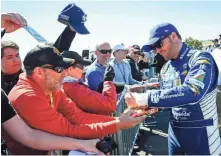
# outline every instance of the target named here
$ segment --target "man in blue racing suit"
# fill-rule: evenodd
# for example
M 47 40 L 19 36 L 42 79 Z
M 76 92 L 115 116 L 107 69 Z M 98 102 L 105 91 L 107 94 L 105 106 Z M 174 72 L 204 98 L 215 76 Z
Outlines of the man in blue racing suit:
M 218 123 L 217 107 L 216 103 L 218 74 L 218 68 L 213 58 L 210 53 L 197 51 L 198 50 L 192 50 L 184 43 L 183 43 L 180 35 L 175 26 L 169 23 L 163 23 L 154 27 L 151 31 L 149 40 L 147 44 L 168 61 L 163 67 L 161 71 L 161 89 L 157 90 L 151 90 L 146 93 L 136 93 L 126 92 L 125 99 L 129 107 L 139 107 L 143 106 L 154 107 L 171 108 L 171 116 L 169 124 L 168 137 L 169 155 L 178 155 L 182 154 L 191 155 L 218 155 L 221 151 Z

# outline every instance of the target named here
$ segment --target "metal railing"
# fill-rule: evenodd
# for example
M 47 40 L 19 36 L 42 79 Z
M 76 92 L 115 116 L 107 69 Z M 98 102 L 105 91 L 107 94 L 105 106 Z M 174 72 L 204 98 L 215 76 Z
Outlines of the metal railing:
M 117 142 L 118 146 L 118 148 L 110 153 L 112 154 L 110 155 L 131 155 L 133 150 L 134 145 L 136 141 L 137 136 L 139 132 L 140 125 L 138 125 L 133 128 L 131 128 L 127 130 L 122 130 L 120 131 L 116 134 L 112 135 L 112 138 Z M 127 104 L 125 102 L 124 97 L 126 92 L 126 88 L 121 94 L 117 104 L 117 111 L 112 115 L 115 116 L 120 116 L 122 112 L 123 113 L 126 108 L 127 110 Z

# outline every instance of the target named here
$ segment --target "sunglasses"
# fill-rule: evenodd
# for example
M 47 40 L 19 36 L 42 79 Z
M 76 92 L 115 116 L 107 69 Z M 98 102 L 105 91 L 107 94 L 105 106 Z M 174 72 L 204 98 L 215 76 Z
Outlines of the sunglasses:
M 159 49 L 162 48 L 163 44 L 163 40 L 167 38 L 168 37 L 169 37 L 169 35 L 167 36 L 162 37 L 161 39 L 151 46 L 153 50 Z
M 103 54 L 112 53 L 112 49 L 107 49 L 109 50 L 98 50 L 99 52 Z
M 64 67 L 60 67 L 48 66 L 41 66 L 41 68 L 44 68 L 53 70 L 57 72 L 57 73 L 61 73 L 66 69 Z

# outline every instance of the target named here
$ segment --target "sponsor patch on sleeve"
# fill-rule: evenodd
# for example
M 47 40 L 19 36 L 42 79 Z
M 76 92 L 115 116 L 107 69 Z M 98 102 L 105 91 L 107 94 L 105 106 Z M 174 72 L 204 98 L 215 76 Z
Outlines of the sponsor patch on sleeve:
M 210 64 L 209 60 L 205 58 L 206 59 L 203 59 L 196 61 L 196 64 Z
M 200 88 L 204 89 L 205 84 L 201 81 L 197 79 L 192 78 L 190 79 L 189 80 L 190 83 L 200 87 Z

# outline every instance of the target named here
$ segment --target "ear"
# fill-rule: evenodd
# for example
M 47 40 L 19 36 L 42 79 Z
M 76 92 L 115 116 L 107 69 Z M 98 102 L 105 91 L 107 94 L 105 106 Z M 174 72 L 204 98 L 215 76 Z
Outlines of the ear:
M 176 33 L 174 32 L 171 33 L 171 37 L 174 41 L 175 38 L 178 38 Z
M 65 71 L 69 72 L 67 73 L 70 74 L 72 70 L 72 67 L 70 67 Z
M 45 76 L 45 71 L 43 71 L 43 69 L 39 67 L 36 67 L 33 72 L 34 75 L 40 78 L 44 78 Z
M 95 55 L 98 55 L 98 51 L 96 50 L 94 51 Z
M 75 70 L 71 67 L 70 66 L 67 70 L 66 68 L 67 76 L 72 76 L 73 70 Z

